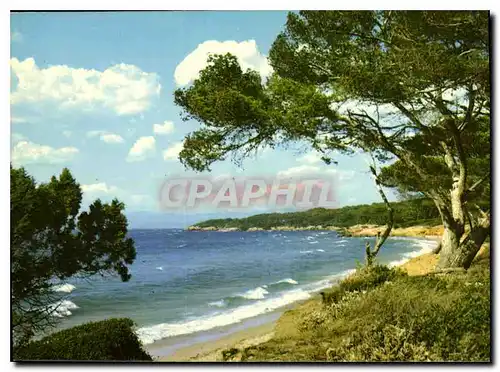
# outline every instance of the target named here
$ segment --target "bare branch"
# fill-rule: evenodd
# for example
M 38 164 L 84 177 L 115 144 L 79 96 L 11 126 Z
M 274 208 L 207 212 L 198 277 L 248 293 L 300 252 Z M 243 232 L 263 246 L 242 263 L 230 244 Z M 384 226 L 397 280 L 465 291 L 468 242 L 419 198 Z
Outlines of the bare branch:
M 369 243 L 366 244 L 366 248 L 367 264 L 370 265 L 375 257 L 390 234 L 393 227 L 394 220 L 393 215 L 393 210 L 381 186 L 378 176 L 376 168 L 376 162 L 374 156 L 370 151 L 370 155 L 372 159 L 372 165 L 370 165 L 370 170 L 374 177 L 377 189 L 385 204 L 388 212 L 388 222 L 386 227 L 382 235 L 378 234 L 375 243 L 373 250 L 370 247 Z
M 472 185 L 466 192 L 467 194 L 472 192 L 486 180 L 490 177 L 490 172 L 487 172 L 484 176 Z

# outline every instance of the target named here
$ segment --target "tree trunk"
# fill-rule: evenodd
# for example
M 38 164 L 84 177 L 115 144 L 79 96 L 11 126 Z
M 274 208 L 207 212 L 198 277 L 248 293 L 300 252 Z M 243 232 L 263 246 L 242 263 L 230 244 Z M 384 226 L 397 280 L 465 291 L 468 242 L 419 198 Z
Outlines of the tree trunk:
M 445 222 L 444 225 L 444 230 L 441 241 L 440 258 L 438 264 L 438 268 L 445 268 L 449 267 L 449 259 L 457 250 L 459 246 L 460 240 L 460 236 L 458 232 L 454 227 L 449 224 Z
M 447 230 L 445 227 L 445 232 L 443 235 L 443 246 L 438 264 L 438 269 L 449 268 L 463 268 L 468 269 L 480 248 L 489 234 L 490 230 L 490 218 L 489 214 L 479 219 L 478 223 L 472 228 L 463 241 L 457 244 L 456 235 L 452 230 Z
M 440 240 L 440 241 L 436 247 L 432 252 L 434 254 L 439 254 L 441 250 L 443 242 L 442 244 L 442 240 Z

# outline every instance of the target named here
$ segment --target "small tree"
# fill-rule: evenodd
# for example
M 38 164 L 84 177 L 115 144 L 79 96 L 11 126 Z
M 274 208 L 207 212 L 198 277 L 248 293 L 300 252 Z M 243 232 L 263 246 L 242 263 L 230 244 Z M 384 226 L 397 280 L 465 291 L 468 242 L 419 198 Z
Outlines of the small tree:
M 109 205 L 97 200 L 91 204 L 88 211 L 80 212 L 82 193 L 79 185 L 72 176 L 68 169 L 64 169 L 58 179 L 54 175 L 48 183 L 37 184 L 24 168 L 11 168 L 11 234 L 12 324 L 15 343 L 27 342 L 38 331 L 54 324 L 57 307 L 54 302 L 60 298 L 54 292 L 54 280 L 64 280 L 71 277 L 89 277 L 97 274 L 106 275 L 118 274 L 122 281 L 128 281 L 131 276 L 128 271 L 128 265 L 132 264 L 136 256 L 133 239 L 127 238 L 127 219 L 123 213 L 124 204 L 115 199 Z

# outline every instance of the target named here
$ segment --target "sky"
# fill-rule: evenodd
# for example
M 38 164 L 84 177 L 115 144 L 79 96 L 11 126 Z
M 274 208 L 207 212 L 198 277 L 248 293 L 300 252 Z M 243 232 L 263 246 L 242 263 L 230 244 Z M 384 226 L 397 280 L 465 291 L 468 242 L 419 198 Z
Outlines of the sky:
M 192 175 L 177 159 L 185 135 L 200 127 L 196 121 L 181 121 L 179 108 L 173 102 L 173 93 L 177 88 L 189 86 L 204 67 L 209 53 L 233 53 L 243 68 L 251 68 L 268 77 L 273 71 L 266 58 L 272 43 L 285 24 L 287 12 L 281 11 L 191 12 L 32 13 L 11 14 L 11 161 L 14 166 L 23 166 L 40 182 L 44 182 L 67 166 L 81 185 L 84 195 L 83 206 L 98 198 L 109 200 L 116 197 L 125 202 L 132 227 L 177 227 L 192 223 L 207 216 L 207 211 L 190 211 L 188 216 L 159 210 L 158 191 L 165 177 Z M 287 149 L 268 149 L 244 161 L 242 168 L 233 164 L 230 159 L 214 164 L 211 176 L 230 175 L 265 175 L 310 173 L 336 175 L 335 196 L 338 206 L 372 203 L 381 201 L 367 167 L 366 154 L 336 155 L 337 165 L 325 165 L 316 152 L 298 143 Z M 209 212 L 210 217 L 235 216 L 233 212 L 217 210 Z M 248 215 L 258 211 L 244 210 L 237 213 Z M 395 196 L 389 191 L 390 200 Z

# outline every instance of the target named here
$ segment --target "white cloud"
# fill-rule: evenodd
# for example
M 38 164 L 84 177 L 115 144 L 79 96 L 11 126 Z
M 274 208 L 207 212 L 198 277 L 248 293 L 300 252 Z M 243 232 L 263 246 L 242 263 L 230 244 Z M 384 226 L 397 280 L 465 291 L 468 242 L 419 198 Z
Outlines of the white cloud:
M 124 141 L 123 137 L 119 136 L 121 135 L 110 133 L 106 133 L 108 134 L 102 134 L 100 137 L 100 138 L 103 142 L 110 143 L 123 143 Z
M 164 121 L 164 123 L 162 124 L 154 124 L 153 127 L 153 131 L 155 134 L 164 135 L 174 132 L 175 128 L 174 123 L 170 121 Z
M 26 140 L 26 137 L 22 134 L 13 132 L 12 134 L 11 132 L 11 142 L 14 143 L 24 140 Z
M 18 117 L 13 117 L 12 115 L 11 119 L 11 123 L 15 124 L 20 123 L 26 123 L 28 120 L 26 118 Z
M 137 161 L 141 161 L 145 159 L 154 153 L 156 149 L 155 138 L 152 136 L 145 136 L 139 138 L 134 144 L 130 150 L 126 161 L 132 162 Z
M 164 160 L 168 161 L 172 160 L 176 160 L 178 157 L 183 148 L 183 142 L 179 142 L 172 144 L 169 148 L 163 151 L 163 156 Z
M 316 166 L 308 165 L 303 165 L 299 166 L 293 167 L 278 172 L 278 177 L 297 177 L 315 175 L 319 177 L 320 167 Z
M 91 138 L 102 135 L 107 133 L 106 131 L 102 130 L 91 130 L 86 133 L 87 137 Z
M 278 177 L 283 178 L 293 178 L 308 177 L 322 179 L 326 176 L 333 177 L 340 181 L 343 181 L 351 179 L 354 177 L 355 173 L 354 171 L 350 171 L 333 168 L 330 169 L 314 165 L 299 165 L 301 166 L 292 167 L 278 172 Z
M 195 80 L 199 76 L 199 72 L 207 66 L 207 59 L 210 54 L 225 54 L 230 53 L 236 57 L 243 70 L 250 68 L 259 72 L 264 77 L 269 76 L 272 70 L 266 56 L 262 55 L 258 49 L 255 40 L 250 40 L 239 42 L 233 40 L 225 41 L 208 40 L 198 45 L 196 49 L 186 56 L 182 62 L 175 68 L 174 77 L 177 85 L 184 86 Z
M 123 137 L 117 134 L 112 133 L 102 130 L 93 130 L 88 132 L 87 133 L 87 137 L 91 138 L 99 136 L 100 140 L 106 143 L 114 144 L 119 143 L 123 143 L 124 141 Z
M 316 164 L 322 162 L 321 156 L 318 152 L 312 151 L 298 158 L 297 159 L 298 162 L 308 164 Z
M 15 31 L 11 32 L 11 42 L 15 42 L 20 43 L 23 41 L 23 35 L 18 31 Z
M 130 195 L 130 201 L 135 204 L 141 204 L 150 201 L 151 197 L 149 195 L 143 194 L 132 194 L 134 195 Z
M 98 183 L 81 185 L 81 188 L 84 193 L 89 194 L 95 195 L 96 194 L 112 194 L 117 192 L 121 190 L 115 186 L 109 186 L 104 182 L 100 182 Z
M 94 69 L 74 68 L 64 65 L 56 65 L 45 68 L 39 68 L 36 64 L 34 59 L 30 58 L 20 61 L 13 57 L 10 61 L 11 72 L 18 80 L 17 86 L 11 94 L 11 104 L 52 102 L 58 104 L 60 108 L 76 108 L 91 109 L 97 107 L 109 109 L 120 115 L 128 115 L 140 113 L 148 109 L 151 105 L 153 98 L 159 95 L 161 88 L 157 74 L 144 72 L 139 68 L 133 65 L 121 64 L 114 65 L 101 72 Z
M 79 151 L 76 147 L 63 147 L 57 149 L 49 146 L 37 144 L 29 141 L 19 141 L 12 149 L 11 158 L 13 163 L 20 164 L 46 163 L 48 164 L 69 162 Z

